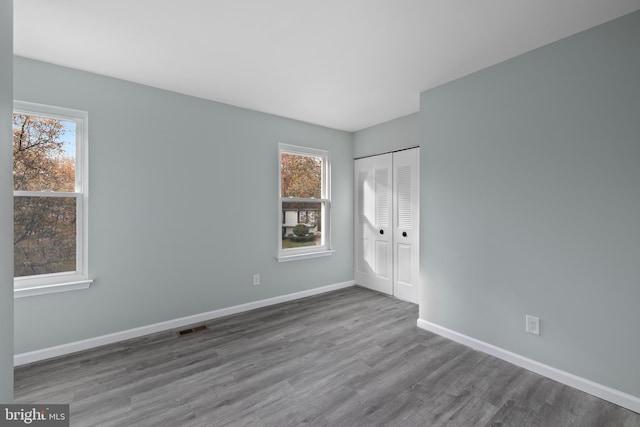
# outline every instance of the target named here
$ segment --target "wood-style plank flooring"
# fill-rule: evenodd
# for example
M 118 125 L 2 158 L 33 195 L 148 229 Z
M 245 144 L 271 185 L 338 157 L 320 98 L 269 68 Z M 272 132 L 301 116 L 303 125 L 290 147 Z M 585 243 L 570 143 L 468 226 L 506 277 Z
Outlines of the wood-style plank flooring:
M 416 328 L 417 306 L 358 287 L 353 287 L 207 322 L 208 331 L 178 337 L 175 331 L 160 333 L 18 368 L 15 372 L 15 403 L 70 403 L 72 426 L 408 426 L 513 426 L 586 427 L 593 426 L 640 427 L 640 415 L 423 330 Z

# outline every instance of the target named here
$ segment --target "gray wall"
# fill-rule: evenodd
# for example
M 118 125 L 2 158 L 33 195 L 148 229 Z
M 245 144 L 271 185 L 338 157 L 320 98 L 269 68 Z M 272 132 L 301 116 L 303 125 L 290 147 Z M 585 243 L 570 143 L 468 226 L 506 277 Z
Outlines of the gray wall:
M 85 110 L 89 112 L 89 270 L 96 283 L 88 290 L 18 299 L 15 303 L 15 351 L 20 353 L 245 303 L 347 281 L 353 280 L 352 211 L 352 151 L 351 134 L 71 69 L 15 57 L 15 99 Z M 278 237 L 277 194 L 278 142 L 330 150 L 332 158 L 332 244 L 336 252 L 333 256 L 278 264 L 275 258 Z M 252 274 L 261 273 L 262 285 L 252 286 Z
M 421 113 L 421 274 L 426 291 L 419 306 L 421 318 L 560 369 L 640 397 L 640 332 L 640 225 L 640 11 L 436 88 L 421 94 Z M 541 317 L 542 336 L 533 336 L 524 332 L 525 314 Z
M 13 257 L 13 239 L 12 235 L 13 223 L 12 168 L 11 116 L 12 106 L 12 74 L 13 30 L 13 0 L 0 0 L 0 255 L 0 310 L 0 403 L 10 403 L 13 398 Z
M 419 114 L 415 113 L 410 115 L 405 116 L 371 127 L 364 129 L 353 134 L 353 142 L 354 158 L 369 156 L 401 149 L 414 147 L 420 145 L 419 136 Z

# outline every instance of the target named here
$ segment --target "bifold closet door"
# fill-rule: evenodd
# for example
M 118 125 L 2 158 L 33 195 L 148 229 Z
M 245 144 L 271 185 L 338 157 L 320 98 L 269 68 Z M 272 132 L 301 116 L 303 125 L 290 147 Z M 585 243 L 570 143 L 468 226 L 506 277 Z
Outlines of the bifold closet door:
M 354 184 L 355 188 L 355 260 L 354 273 L 355 283 L 414 303 L 418 302 L 419 222 L 419 165 L 419 148 L 355 160 L 354 166 L 355 174 Z
M 355 209 L 356 213 L 355 250 L 355 268 L 354 277 L 357 284 L 388 294 L 393 295 L 393 230 L 392 207 L 393 203 L 392 186 L 392 154 L 387 154 L 355 160 L 354 164 L 355 174 Z

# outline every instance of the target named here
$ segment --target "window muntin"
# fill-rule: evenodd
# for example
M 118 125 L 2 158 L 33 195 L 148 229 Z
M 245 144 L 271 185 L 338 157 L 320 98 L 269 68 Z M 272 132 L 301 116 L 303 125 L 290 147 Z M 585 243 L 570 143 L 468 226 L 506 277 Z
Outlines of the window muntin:
M 86 253 L 86 158 L 87 112 L 15 101 L 13 114 L 14 192 L 14 281 L 15 289 L 27 289 L 45 285 L 69 283 L 86 279 L 87 258 Z
M 327 151 L 289 145 L 279 144 L 279 151 L 279 227 L 281 228 L 278 243 L 279 260 L 287 260 L 299 256 L 330 251 L 329 213 L 330 209 L 329 184 L 329 155 Z

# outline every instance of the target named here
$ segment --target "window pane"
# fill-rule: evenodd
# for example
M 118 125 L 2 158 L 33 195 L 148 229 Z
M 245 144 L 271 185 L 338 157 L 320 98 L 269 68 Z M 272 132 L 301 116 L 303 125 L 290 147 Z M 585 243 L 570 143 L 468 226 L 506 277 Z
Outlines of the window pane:
M 322 198 L 322 158 L 318 157 L 281 153 L 281 197 L 318 198 Z
M 76 198 L 70 197 L 14 197 L 14 277 L 53 273 L 76 271 Z
M 76 122 L 21 114 L 13 114 L 13 155 L 14 191 L 40 191 L 45 190 L 74 192 L 75 188 L 75 182 Z
M 282 202 L 282 249 L 288 249 L 306 246 L 318 246 L 322 244 L 322 202 L 315 202 L 311 203 L 305 202 Z

